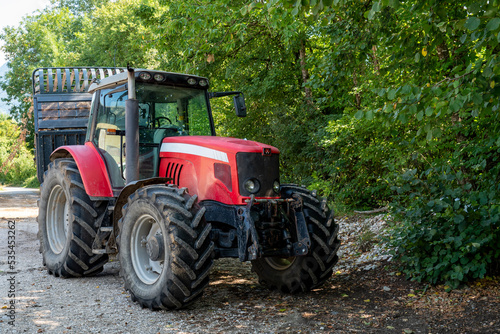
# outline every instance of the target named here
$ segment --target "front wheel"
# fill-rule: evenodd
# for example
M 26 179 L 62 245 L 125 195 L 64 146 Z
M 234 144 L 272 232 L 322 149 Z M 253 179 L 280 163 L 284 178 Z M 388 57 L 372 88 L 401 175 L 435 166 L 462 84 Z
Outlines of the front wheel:
M 287 199 L 297 195 L 303 197 L 303 210 L 307 225 L 311 242 L 311 246 L 308 255 L 284 258 L 280 257 L 270 257 L 262 258 L 252 261 L 252 269 L 259 277 L 260 283 L 287 293 L 306 292 L 323 284 L 332 274 L 332 269 L 338 261 L 337 252 L 341 243 L 337 237 L 338 227 L 333 218 L 333 211 L 329 211 L 324 200 L 318 200 L 315 193 L 297 185 L 282 185 L 281 189 L 282 197 Z
M 123 217 L 119 222 L 119 232 L 118 241 L 121 266 L 121 275 L 124 279 L 125 287 L 131 293 L 132 299 L 144 307 L 152 309 L 180 309 L 190 304 L 201 296 L 204 289 L 208 284 L 208 276 L 213 260 L 214 245 L 209 236 L 211 226 L 205 222 L 204 215 L 205 210 L 196 204 L 196 196 L 190 197 L 184 189 L 179 189 L 173 186 L 151 185 L 140 189 L 130 196 L 123 210 Z

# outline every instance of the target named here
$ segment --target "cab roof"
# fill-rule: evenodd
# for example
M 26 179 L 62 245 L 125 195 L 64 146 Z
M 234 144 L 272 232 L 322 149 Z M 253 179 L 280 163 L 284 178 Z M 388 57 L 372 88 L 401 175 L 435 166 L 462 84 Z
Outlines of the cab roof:
M 209 85 L 208 79 L 206 78 L 193 75 L 182 74 L 170 72 L 150 70 L 146 69 L 134 69 L 134 74 L 136 82 L 140 82 L 170 85 L 183 86 L 193 88 L 208 89 Z M 91 93 L 100 89 L 111 88 L 126 83 L 128 79 L 128 73 L 125 71 L 99 80 L 99 79 L 93 81 L 88 90 Z

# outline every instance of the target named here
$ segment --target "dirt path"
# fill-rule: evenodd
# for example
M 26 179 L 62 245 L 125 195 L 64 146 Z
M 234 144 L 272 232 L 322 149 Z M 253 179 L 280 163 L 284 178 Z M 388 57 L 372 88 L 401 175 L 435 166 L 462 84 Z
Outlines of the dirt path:
M 75 279 L 61 279 L 48 275 L 43 267 L 36 236 L 38 228 L 36 223 L 38 191 L 15 188 L 4 188 L 0 194 L 0 333 L 259 333 L 500 333 L 500 283 L 496 280 L 483 280 L 461 290 L 446 294 L 441 287 L 429 288 L 424 292 L 425 286 L 406 281 L 394 267 L 387 262 L 359 263 L 359 258 L 371 256 L 354 249 L 356 233 L 345 233 L 342 238 L 344 243 L 343 258 L 335 275 L 321 288 L 306 294 L 292 296 L 270 291 L 260 286 L 249 265 L 226 259 L 216 261 L 211 276 L 211 284 L 206 290 L 203 298 L 189 309 L 175 312 L 153 311 L 142 309 L 132 301 L 124 289 L 118 273 L 119 263 L 114 261 L 107 264 L 103 273 L 95 277 Z M 15 240 L 15 264 L 9 268 L 9 240 Z M 347 227 L 363 223 L 359 221 L 341 221 Z M 11 232 L 15 230 L 15 238 L 9 238 Z

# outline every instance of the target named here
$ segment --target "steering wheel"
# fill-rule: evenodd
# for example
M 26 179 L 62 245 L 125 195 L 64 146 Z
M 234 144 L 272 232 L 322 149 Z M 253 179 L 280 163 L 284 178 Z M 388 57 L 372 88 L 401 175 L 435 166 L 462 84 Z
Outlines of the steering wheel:
M 158 128 L 162 127 L 161 126 L 161 124 L 160 120 L 165 119 L 170 123 L 168 124 L 172 124 L 172 122 L 169 118 L 165 117 L 156 117 L 154 120 L 153 124 L 157 124 L 155 123 L 158 122 Z

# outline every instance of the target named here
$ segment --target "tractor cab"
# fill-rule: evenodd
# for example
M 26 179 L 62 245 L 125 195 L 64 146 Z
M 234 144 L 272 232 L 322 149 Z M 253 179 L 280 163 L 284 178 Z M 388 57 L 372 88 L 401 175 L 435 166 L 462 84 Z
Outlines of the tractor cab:
M 138 179 L 144 179 L 158 177 L 159 167 L 159 152 L 162 141 L 165 137 L 194 135 L 211 136 L 215 134 L 207 92 L 208 86 L 208 80 L 203 78 L 156 71 L 143 71 L 137 70 L 135 74 L 135 92 L 137 103 L 138 146 L 139 150 L 138 163 Z M 95 82 L 90 86 L 89 92 L 94 94 L 86 140 L 93 143 L 99 150 L 105 161 L 110 177 L 113 189 L 117 189 L 125 187 L 126 167 L 126 102 L 129 98 L 128 79 L 124 73 Z

